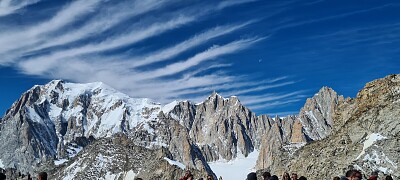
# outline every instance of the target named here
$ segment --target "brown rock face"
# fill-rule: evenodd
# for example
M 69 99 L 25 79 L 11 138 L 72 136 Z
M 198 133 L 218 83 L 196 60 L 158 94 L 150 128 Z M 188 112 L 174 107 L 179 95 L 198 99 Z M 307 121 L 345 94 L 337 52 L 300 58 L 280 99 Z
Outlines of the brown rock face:
M 302 143 L 306 142 L 306 138 L 304 133 L 303 132 L 303 125 L 302 125 L 300 120 L 298 119 L 296 119 L 293 125 L 292 131 L 291 142 L 294 143 Z
M 106 177 L 106 179 L 134 179 L 136 176 L 144 179 L 178 179 L 185 174 L 184 170 L 177 166 L 169 163 L 166 159 L 172 160 L 173 158 L 167 149 L 163 148 L 151 150 L 137 145 L 126 136 L 122 134 L 118 134 L 111 138 L 103 138 L 88 146 L 76 157 L 72 161 L 53 170 L 48 171 L 50 175 L 50 179 L 62 179 L 68 177 L 72 179 L 98 179 L 102 177 Z M 196 178 L 207 176 L 207 172 L 202 172 L 195 169 L 187 168 L 192 171 Z
M 400 75 L 391 75 L 384 78 L 373 81 L 367 84 L 357 95 L 356 99 L 349 99 L 340 103 L 336 112 L 333 117 L 335 124 L 340 125 L 331 135 L 322 140 L 311 143 L 305 146 L 298 151 L 288 165 L 288 169 L 305 175 L 313 179 L 318 179 L 322 177 L 330 180 L 333 176 L 342 175 L 351 167 L 361 170 L 365 178 L 373 171 L 390 174 L 396 178 L 400 177 L 400 171 L 399 167 L 400 159 L 399 153 L 400 139 Z
M 302 125 L 298 119 L 294 116 L 289 116 L 282 119 L 276 116 L 274 119 L 269 118 L 269 127 L 264 135 L 256 165 L 256 169 L 260 169 L 269 171 L 276 174 L 281 174 L 286 171 L 286 165 L 289 159 L 298 148 L 304 145 L 307 141 L 304 133 Z

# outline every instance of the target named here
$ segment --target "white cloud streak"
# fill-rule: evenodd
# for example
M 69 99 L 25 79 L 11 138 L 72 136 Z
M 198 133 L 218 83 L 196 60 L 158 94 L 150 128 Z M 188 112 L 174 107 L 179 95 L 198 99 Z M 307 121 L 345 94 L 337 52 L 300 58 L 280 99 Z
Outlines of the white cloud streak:
M 249 38 L 248 34 L 231 35 L 251 26 L 261 20 L 251 20 L 239 22 L 229 22 L 223 25 L 210 25 L 184 35 L 185 39 L 179 42 L 174 41 L 160 47 L 143 47 L 147 52 L 137 50 L 134 57 L 126 51 L 135 50 L 136 45 L 164 36 L 164 34 L 182 29 L 205 18 L 210 18 L 209 12 L 216 12 L 231 6 L 235 6 L 254 1 L 250 0 L 224 1 L 213 5 L 195 4 L 172 12 L 169 8 L 180 5 L 173 2 L 164 0 L 133 1 L 129 0 L 121 2 L 112 7 L 102 8 L 103 3 L 110 2 L 103 0 L 76 0 L 66 5 L 51 17 L 45 20 L 26 27 L 9 27 L 0 33 L 0 65 L 12 66 L 18 68 L 23 74 L 83 82 L 101 81 L 134 97 L 148 97 L 164 103 L 176 99 L 181 99 L 190 95 L 191 99 L 197 101 L 213 90 L 220 90 L 224 94 L 250 94 L 256 92 L 269 97 L 259 99 L 255 96 L 245 96 L 245 102 L 258 107 L 262 103 L 286 99 L 287 96 L 280 94 L 273 95 L 264 93 L 268 89 L 286 86 L 297 82 L 283 77 L 266 80 L 257 80 L 249 75 L 237 74 L 230 72 L 231 68 L 236 62 L 227 60 L 222 57 L 240 52 L 250 48 L 268 37 L 259 37 Z M 127 29 L 119 29 L 120 24 Z M 123 23 L 136 21 L 128 25 Z M 112 51 L 123 51 L 116 54 Z M 1 1 L 9 7 L 9 3 Z M 154 10 L 159 14 L 151 14 Z M 222 37 L 228 37 L 221 42 Z M 293 95 L 300 95 L 295 91 Z
M 288 77 L 281 77 L 274 79 L 269 80 L 253 81 L 249 81 L 250 77 L 237 77 L 235 81 L 228 84 L 217 84 L 212 86 L 208 86 L 200 87 L 193 89 L 189 89 L 181 90 L 174 92 L 175 94 L 182 95 L 189 95 L 193 94 L 211 92 L 214 90 L 224 96 L 239 95 L 231 89 L 247 89 L 255 87 L 264 86 L 274 86 L 277 84 L 272 84 L 280 80 L 284 80 Z
M 111 7 L 107 12 L 103 14 L 99 14 L 91 19 L 91 20 L 78 29 L 72 32 L 61 35 L 63 36 L 53 38 L 53 40 L 32 49 L 32 51 L 38 50 L 50 47 L 55 46 L 61 45 L 69 43 L 92 36 L 99 34 L 111 28 L 116 25 L 129 19 L 133 18 L 161 7 L 165 6 L 166 2 L 165 0 L 148 0 L 144 1 L 135 1 L 131 3 L 124 2 L 115 6 Z
M 136 78 L 140 79 L 149 79 L 156 78 L 164 76 L 171 75 L 181 72 L 190 68 L 196 66 L 205 61 L 214 59 L 217 57 L 239 51 L 244 49 L 257 42 L 265 38 L 254 38 L 250 39 L 246 39 L 235 41 L 225 45 L 221 46 L 215 46 L 203 52 L 199 53 L 185 61 L 181 62 L 170 64 L 165 67 L 147 73 L 143 73 Z
M 43 37 L 40 36 L 59 29 L 69 24 L 74 21 L 78 17 L 86 14 L 90 12 L 90 10 L 100 3 L 100 0 L 79 0 L 81 1 L 76 1 L 70 4 L 64 8 L 53 17 L 49 20 L 41 23 L 39 25 L 20 30 L 11 29 L 5 32 L 0 35 L 0 55 L 10 53 L 11 50 L 18 50 L 11 53 L 18 53 L 25 52 L 23 48 L 35 45 L 40 42 L 44 40 Z M 1 59 L 0 61 L 11 61 L 14 59 Z M 5 62 L 0 62 L 1 65 Z
M 255 105 L 268 102 L 286 98 L 297 97 L 301 96 L 302 93 L 304 93 L 304 91 L 294 91 L 296 92 L 292 92 L 284 94 L 266 94 L 262 97 L 256 96 L 242 96 L 242 100 L 248 105 Z
M 218 9 L 222 9 L 228 7 L 241 4 L 253 2 L 257 1 L 259 0 L 230 0 L 228 1 L 222 1 L 218 6 L 217 5 Z
M 395 6 L 399 6 L 399 4 L 389 3 L 391 4 L 386 4 L 384 5 L 371 8 L 367 9 L 363 9 L 345 13 L 325 17 L 317 18 L 309 20 L 300 21 L 296 20 L 296 22 L 288 23 L 280 25 L 279 25 L 272 30 L 273 32 L 278 31 L 283 29 L 296 27 L 309 24 L 321 22 L 329 20 L 337 19 L 346 17 L 359 14 L 366 13 L 368 12 L 382 9 Z
M 24 0 L 26 1 L 1 0 L 0 3 L 0 17 L 5 16 L 12 14 L 21 9 L 25 7 L 36 3 L 40 1 L 38 0 Z
M 176 28 L 189 22 L 194 20 L 193 17 L 185 17 L 181 16 L 171 20 L 164 23 L 156 23 L 147 28 L 144 28 L 137 31 L 132 32 L 128 34 L 121 35 L 115 38 L 106 40 L 100 43 L 95 44 L 91 44 L 80 47 L 70 49 L 52 53 L 51 55 L 41 56 L 24 61 L 19 64 L 20 68 L 24 70 L 25 73 L 30 74 L 41 74 L 46 71 L 52 68 L 67 58 L 71 58 L 75 56 L 79 56 L 87 54 L 92 53 L 109 50 L 123 46 L 136 43 L 146 39 L 160 33 Z M 36 66 L 36 68 L 32 68 L 36 64 L 40 64 L 43 66 Z
M 214 38 L 231 33 L 240 29 L 254 22 L 253 20 L 248 22 L 236 25 L 219 26 L 206 31 L 191 38 L 175 45 L 169 48 L 164 49 L 156 52 L 152 52 L 151 54 L 142 55 L 142 57 L 138 57 L 130 60 L 130 61 L 134 61 L 130 64 L 126 64 L 131 66 L 132 68 L 144 65 L 146 65 L 158 62 L 175 57 L 181 53 L 190 49 L 206 42 Z

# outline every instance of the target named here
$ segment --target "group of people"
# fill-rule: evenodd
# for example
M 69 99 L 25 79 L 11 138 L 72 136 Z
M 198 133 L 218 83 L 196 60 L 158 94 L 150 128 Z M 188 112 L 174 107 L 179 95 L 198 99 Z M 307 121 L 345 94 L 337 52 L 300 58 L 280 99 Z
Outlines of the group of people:
M 182 180 L 194 180 L 194 177 L 192 173 L 190 173 L 192 172 L 188 170 L 184 173 L 186 174 L 181 178 L 179 179 Z M 213 175 L 209 174 L 208 174 L 206 178 L 206 180 L 214 180 L 214 179 Z M 200 178 L 197 180 L 204 180 L 204 178 Z M 222 179 L 221 175 L 218 180 L 222 180 Z
M 361 177 L 363 177 L 361 172 L 357 170 L 350 170 L 346 172 L 345 176 L 341 177 L 334 177 L 334 179 L 332 180 L 359 180 L 364 179 Z M 372 172 L 368 180 L 378 180 L 378 172 Z M 389 175 L 384 175 L 382 178 L 382 180 L 393 180 L 393 178 Z
M 282 179 L 283 180 L 306 180 L 308 179 L 303 176 L 297 177 L 299 176 L 295 173 L 292 173 L 292 176 L 290 177 L 289 173 L 284 173 Z M 277 176 L 276 175 L 272 175 L 268 172 L 264 172 L 262 175 L 263 179 L 261 180 L 279 180 Z M 194 180 L 194 176 L 192 174 L 189 170 L 187 170 L 184 176 L 179 179 L 180 180 Z M 247 180 L 257 180 L 257 176 L 255 172 L 252 172 L 247 175 Z M 215 180 L 213 175 L 209 174 L 210 175 L 207 175 L 206 179 L 202 178 L 197 179 L 200 180 Z M 221 176 L 217 179 L 219 180 L 223 180 Z
M 338 176 L 333 178 L 333 180 L 362 180 L 363 178 L 362 174 L 360 171 L 356 170 L 350 170 L 346 172 L 345 176 L 339 177 Z M 297 173 L 292 173 L 290 177 L 289 173 L 285 172 L 282 177 L 282 180 L 307 180 L 307 178 L 303 176 L 298 177 Z M 279 180 L 277 176 L 276 175 L 272 175 L 268 172 L 264 172 L 262 175 L 262 180 Z M 253 173 L 249 173 L 247 177 L 247 180 L 257 180 L 257 178 L 256 173 L 252 172 Z M 372 172 L 370 178 L 369 176 L 368 180 L 378 180 L 378 172 Z M 393 178 L 389 175 L 384 175 L 381 180 L 393 180 Z
M 357 170 L 350 170 L 346 172 L 345 176 L 340 177 L 338 176 L 333 178 L 333 180 L 360 180 L 364 179 L 361 177 L 363 177 L 361 172 Z M 285 172 L 282 176 L 281 180 L 307 180 L 307 178 L 303 176 L 298 176 L 298 174 L 296 173 L 291 173 L 291 176 L 289 173 Z M 274 175 L 273 174 L 272 176 L 270 172 L 263 172 L 261 180 L 279 180 L 278 176 Z M 180 180 L 194 180 L 194 177 L 190 171 L 188 169 L 185 174 Z M 246 180 L 257 180 L 257 174 L 254 172 L 250 172 L 247 176 Z M 368 179 L 369 180 L 378 180 L 378 173 L 374 171 Z M 389 175 L 384 175 L 382 179 L 380 180 L 393 180 L 393 178 Z M 214 180 L 214 179 L 213 175 L 208 174 L 206 180 Z M 222 177 L 219 177 L 218 180 L 222 180 Z M 198 180 L 204 180 L 203 178 L 199 178 Z
M 307 178 L 303 176 L 298 177 L 297 173 L 293 173 L 292 172 L 291 177 L 289 173 L 285 172 L 282 177 L 282 180 L 307 180 Z M 274 175 L 270 175 L 272 174 L 269 172 L 264 172 L 262 175 L 262 180 L 279 180 L 278 176 Z M 257 176 L 255 172 L 252 172 L 247 175 L 247 180 L 257 180 Z
M 356 170 L 350 170 L 348 171 L 347 171 L 345 176 L 339 177 L 338 176 L 333 178 L 333 180 L 362 180 L 362 174 L 360 171 Z M 285 172 L 282 177 L 282 180 L 307 180 L 307 178 L 303 176 L 298 177 L 297 173 L 292 173 L 290 177 L 289 173 Z M 277 176 L 276 175 L 272 175 L 268 172 L 264 172 L 262 175 L 262 180 L 279 180 Z M 252 172 L 247 175 L 247 179 L 245 180 L 257 180 L 257 176 L 255 172 Z M 370 180 L 378 180 L 378 172 L 373 172 L 369 178 L 367 179 Z M 389 175 L 384 175 L 381 180 L 393 180 L 393 178 Z
M 40 172 L 38 175 L 38 180 L 47 180 L 47 176 L 48 176 L 46 172 Z M 7 177 L 4 173 L 0 173 L 0 180 L 6 180 L 7 178 Z M 30 175 L 29 173 L 26 177 L 26 180 L 32 180 L 31 176 Z M 22 176 L 20 176 L 20 179 L 24 179 L 24 177 Z

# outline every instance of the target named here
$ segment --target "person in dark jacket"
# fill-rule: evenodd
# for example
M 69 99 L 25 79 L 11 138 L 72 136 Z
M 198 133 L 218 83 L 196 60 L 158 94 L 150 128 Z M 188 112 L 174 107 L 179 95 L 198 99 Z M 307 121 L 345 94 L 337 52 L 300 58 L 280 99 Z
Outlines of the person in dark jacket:
M 277 176 L 276 175 L 274 175 L 272 176 L 267 180 L 279 180 Z
M 38 180 L 47 180 L 47 173 L 45 172 L 40 172 L 38 175 Z
M 6 180 L 6 175 L 4 173 L 0 173 L 0 180 Z
M 307 180 L 307 178 L 303 176 L 302 176 L 298 179 L 301 180 Z
M 247 175 L 247 180 L 257 180 L 257 177 L 255 172 L 252 172 Z
M 264 172 L 262 176 L 263 178 L 263 180 L 268 180 L 271 176 L 270 172 Z

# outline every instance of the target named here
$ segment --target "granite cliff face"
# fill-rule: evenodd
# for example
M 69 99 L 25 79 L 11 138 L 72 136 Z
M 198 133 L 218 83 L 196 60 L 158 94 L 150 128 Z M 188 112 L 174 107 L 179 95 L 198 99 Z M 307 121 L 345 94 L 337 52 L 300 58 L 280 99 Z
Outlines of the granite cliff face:
M 294 156 L 293 154 L 300 148 L 310 142 L 325 138 L 331 134 L 334 124 L 332 116 L 336 111 L 339 102 L 343 101 L 343 97 L 337 95 L 337 93 L 330 88 L 326 87 L 322 87 L 312 98 L 307 99 L 305 104 L 300 111 L 298 116 L 290 116 L 283 118 L 276 117 L 274 120 L 269 120 L 269 125 L 263 137 L 263 141 L 260 149 L 260 153 L 256 165 L 256 169 L 263 169 L 280 174 L 287 171 L 286 166 L 290 159 Z
M 294 142 L 300 143 L 307 142 L 299 120 L 296 120 L 295 116 L 291 116 L 284 119 L 277 117 L 274 119 L 266 115 L 257 116 L 242 104 L 236 96 L 225 98 L 214 92 L 206 100 L 201 103 L 194 105 L 189 102 L 182 102 L 177 104 L 166 116 L 170 118 L 175 119 L 189 130 L 190 137 L 200 150 L 208 162 L 215 161 L 220 159 L 231 160 L 235 158 L 240 154 L 246 156 L 255 149 L 260 149 L 265 139 L 276 138 L 288 145 Z
M 325 139 L 308 144 L 295 153 L 288 166 L 288 169 L 299 172 L 313 179 L 318 179 L 318 177 L 326 177 L 330 178 L 337 175 L 341 175 L 350 168 L 355 168 L 361 170 L 363 174 L 368 175 L 373 171 L 378 171 L 382 173 L 392 174 L 395 178 L 400 178 L 400 173 L 399 165 L 400 159 L 400 145 L 400 137 L 400 75 L 391 75 L 384 78 L 376 80 L 366 84 L 364 88 L 360 90 L 355 99 L 349 99 L 339 104 L 337 110 L 332 117 L 336 126 L 335 130 Z
M 333 118 L 332 118 L 337 108 L 338 103 L 344 100 L 343 96 L 338 96 L 337 93 L 330 88 L 326 87 L 322 87 L 319 91 L 314 97 L 307 99 L 305 104 L 300 111 L 298 118 L 303 126 L 306 135 L 309 141 L 313 141 L 322 139 L 328 136 L 331 132 L 334 126 Z
M 220 156 L 221 158 L 230 160 L 236 157 L 239 152 L 246 156 L 254 150 L 254 146 L 257 142 L 253 137 L 253 129 L 256 129 L 256 115 L 244 107 L 236 97 L 233 97 L 226 99 L 214 92 L 208 99 L 196 107 L 196 114 L 190 133 L 192 139 L 204 153 L 208 161 L 218 160 Z

